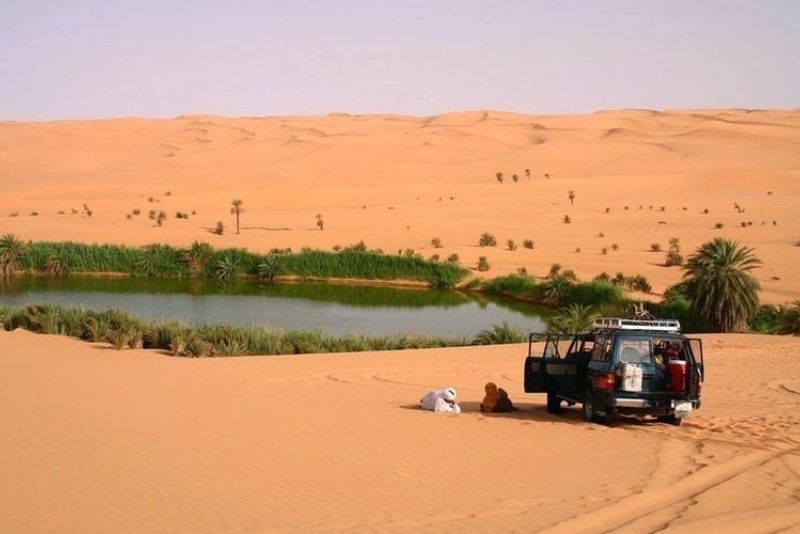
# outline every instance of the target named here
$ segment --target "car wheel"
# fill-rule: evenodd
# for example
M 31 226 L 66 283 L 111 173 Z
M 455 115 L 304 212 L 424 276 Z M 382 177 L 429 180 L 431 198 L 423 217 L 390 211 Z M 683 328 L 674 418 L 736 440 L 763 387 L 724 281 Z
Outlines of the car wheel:
M 592 396 L 591 391 L 587 391 L 584 396 L 583 402 L 583 406 L 582 410 L 584 419 L 588 422 L 600 423 L 604 423 L 608 422 L 607 417 L 598 415 L 595 410 L 593 395 Z
M 665 416 L 661 416 L 657 418 L 658 421 L 664 423 L 669 424 L 675 426 L 680 426 L 682 422 L 682 418 L 678 418 L 673 414 Z
M 547 391 L 547 411 L 554 414 L 557 414 L 561 412 L 561 399 L 555 395 L 552 391 Z

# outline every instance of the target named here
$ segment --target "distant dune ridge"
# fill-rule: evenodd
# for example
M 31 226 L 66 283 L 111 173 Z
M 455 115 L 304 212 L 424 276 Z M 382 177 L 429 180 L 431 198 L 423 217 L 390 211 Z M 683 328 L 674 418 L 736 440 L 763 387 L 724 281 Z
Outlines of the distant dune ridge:
M 601 272 L 647 275 L 657 292 L 680 279 L 680 269 L 662 267 L 663 253 L 649 252 L 651 244 L 679 237 L 685 254 L 712 236 L 725 235 L 754 248 L 766 265 L 758 273 L 765 301 L 779 302 L 800 297 L 800 216 L 800 110 L 727 110 L 612 110 L 583 115 L 545 116 L 493 111 L 457 112 L 427 118 L 385 114 L 228 118 L 200 114 L 169 119 L 122 118 L 109 120 L 0 123 L 0 230 L 32 239 L 187 244 L 198 238 L 218 246 L 329 248 L 362 240 L 391 254 L 409 247 L 425 256 L 458 254 L 463 264 L 474 267 L 479 256 L 486 256 L 492 268 L 482 276 L 495 276 L 525 267 L 531 274 L 544 274 L 554 261 L 575 270 L 580 277 L 590 278 Z M 212 235 L 208 230 L 221 220 L 229 230 L 235 225 L 229 210 L 233 198 L 245 200 L 241 234 Z M 498 236 L 498 248 L 477 248 L 477 238 L 484 231 Z M 507 240 L 534 240 L 535 249 L 505 250 Z M 161 228 L 146 216 L 151 209 L 167 211 L 168 219 Z M 86 203 L 92 207 L 92 218 L 73 213 Z M 324 214 L 325 231 L 317 230 L 314 215 Z M 442 249 L 431 247 L 432 237 L 440 237 Z M 173 218 L 176 212 L 192 213 L 187 220 Z M 569 190 L 576 192 L 574 206 L 568 198 Z M 142 214 L 125 218 L 136 208 Z

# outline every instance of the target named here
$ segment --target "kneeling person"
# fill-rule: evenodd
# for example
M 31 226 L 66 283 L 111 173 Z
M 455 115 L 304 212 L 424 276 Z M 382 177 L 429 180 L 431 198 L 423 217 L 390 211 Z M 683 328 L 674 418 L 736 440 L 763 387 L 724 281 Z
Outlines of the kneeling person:
M 457 393 L 454 388 L 449 387 L 442 390 L 434 390 L 427 393 L 420 401 L 422 409 L 442 413 L 461 413 L 461 408 L 456 402 Z

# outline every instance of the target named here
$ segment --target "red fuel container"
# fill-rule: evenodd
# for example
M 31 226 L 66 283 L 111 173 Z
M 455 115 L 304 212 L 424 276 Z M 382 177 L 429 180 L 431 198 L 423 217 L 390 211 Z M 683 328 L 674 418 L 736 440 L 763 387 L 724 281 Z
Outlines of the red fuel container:
M 670 388 L 672 391 L 685 392 L 687 388 L 687 362 L 682 360 L 671 360 L 668 364 L 668 369 L 670 380 Z

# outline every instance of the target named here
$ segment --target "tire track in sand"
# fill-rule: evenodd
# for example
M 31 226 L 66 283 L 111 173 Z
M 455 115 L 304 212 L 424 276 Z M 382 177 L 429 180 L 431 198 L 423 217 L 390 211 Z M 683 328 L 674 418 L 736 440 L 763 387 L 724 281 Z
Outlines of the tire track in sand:
M 595 532 L 599 524 L 606 532 L 623 526 L 637 519 L 648 515 L 665 506 L 691 500 L 696 496 L 724 483 L 741 474 L 761 466 L 774 459 L 800 451 L 800 447 L 795 446 L 776 451 L 760 451 L 740 456 L 728 462 L 704 468 L 670 486 L 645 491 L 623 499 L 605 507 L 560 522 L 539 532 L 550 534 L 582 532 Z

